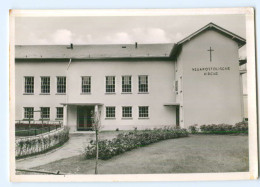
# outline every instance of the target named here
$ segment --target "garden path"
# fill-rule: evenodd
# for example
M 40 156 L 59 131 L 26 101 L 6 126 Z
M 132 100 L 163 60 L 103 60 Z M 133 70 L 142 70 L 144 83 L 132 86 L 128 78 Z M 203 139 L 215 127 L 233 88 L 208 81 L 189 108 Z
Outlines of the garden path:
M 75 134 L 70 134 L 70 138 L 68 142 L 67 142 L 60 148 L 51 151 L 45 154 L 38 155 L 33 157 L 29 157 L 24 159 L 16 160 L 16 169 L 27 169 L 47 164 L 54 161 L 63 159 L 82 154 L 84 150 L 84 148 L 90 141 L 90 140 L 95 138 L 95 134 L 93 133 L 79 133 Z M 100 134 L 101 139 L 102 138 L 112 138 L 116 136 L 117 132 L 110 133 L 106 132 Z

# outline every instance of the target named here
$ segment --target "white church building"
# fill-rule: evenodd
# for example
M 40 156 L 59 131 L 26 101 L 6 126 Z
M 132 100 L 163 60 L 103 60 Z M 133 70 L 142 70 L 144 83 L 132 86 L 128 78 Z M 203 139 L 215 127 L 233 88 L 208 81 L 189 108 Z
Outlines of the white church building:
M 224 123 L 229 124 L 234 124 L 245 119 L 241 75 L 239 64 L 239 48 L 246 44 L 245 39 L 210 22 L 209 24 L 175 44 L 154 44 L 90 45 L 44 45 L 22 46 L 18 44 L 15 48 L 15 114 L 16 120 L 25 120 L 32 119 L 36 120 L 63 121 L 64 125 L 70 126 L 71 132 L 89 130 L 93 122 L 93 114 L 95 110 L 100 110 L 102 130 L 109 130 L 142 129 L 174 125 L 186 128 L 191 125 L 216 124 Z

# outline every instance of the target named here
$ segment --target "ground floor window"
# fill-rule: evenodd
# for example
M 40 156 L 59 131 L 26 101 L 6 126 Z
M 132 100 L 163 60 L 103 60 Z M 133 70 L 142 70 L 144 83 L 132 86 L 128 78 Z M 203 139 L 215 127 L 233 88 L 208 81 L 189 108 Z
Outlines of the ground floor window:
M 122 107 L 122 117 L 125 118 L 131 118 L 132 116 L 132 107 L 130 106 L 126 106 Z
M 41 119 L 50 119 L 50 108 L 48 107 L 41 107 Z
M 106 107 L 106 118 L 115 118 L 115 107 Z
M 63 119 L 63 107 L 57 107 L 56 110 L 56 118 L 59 119 Z
M 148 118 L 149 116 L 149 107 L 147 106 L 139 106 L 139 118 Z
M 34 109 L 33 107 L 24 107 L 24 118 L 27 119 L 33 119 L 34 117 L 34 111 L 33 113 Z

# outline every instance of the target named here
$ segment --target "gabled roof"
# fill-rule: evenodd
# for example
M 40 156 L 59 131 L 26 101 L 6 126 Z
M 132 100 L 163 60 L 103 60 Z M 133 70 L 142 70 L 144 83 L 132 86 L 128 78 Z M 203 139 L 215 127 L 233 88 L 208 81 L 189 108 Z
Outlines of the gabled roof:
M 220 33 L 229 38 L 233 40 L 238 43 L 238 46 L 241 47 L 246 44 L 246 40 L 243 38 L 221 27 L 213 23 L 210 23 L 195 32 L 191 34 L 174 45 L 172 49 L 170 54 L 170 58 L 175 59 L 176 59 L 181 52 L 182 46 L 185 43 L 189 41 L 195 37 L 199 35 L 208 30 L 213 30 Z
M 210 30 L 214 30 L 224 35 L 229 38 L 230 38 L 238 43 L 239 47 L 241 47 L 246 44 L 246 40 L 243 38 L 223 28 L 213 23 L 210 23 L 195 32 L 183 39 L 176 44 L 180 45 L 183 44 L 191 39 L 204 32 L 205 31 Z

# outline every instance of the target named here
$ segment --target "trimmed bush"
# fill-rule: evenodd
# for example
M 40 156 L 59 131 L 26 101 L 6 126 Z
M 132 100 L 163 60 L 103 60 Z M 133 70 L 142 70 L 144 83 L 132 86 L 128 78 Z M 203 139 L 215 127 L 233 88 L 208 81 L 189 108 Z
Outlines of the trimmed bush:
M 239 133 L 247 134 L 248 132 L 248 123 L 246 122 L 240 122 L 234 125 L 222 124 L 217 124 L 219 125 L 214 124 L 208 125 L 204 125 L 200 126 L 200 129 L 201 133 L 210 134 L 241 134 Z
M 136 148 L 148 145 L 157 142 L 168 139 L 170 139 L 182 137 L 187 137 L 188 133 L 186 129 L 182 129 L 170 127 L 166 127 L 162 129 L 157 129 L 149 130 L 149 129 L 142 131 L 133 131 L 126 133 L 121 133 L 115 138 L 111 140 L 100 140 L 99 143 L 99 158 L 103 160 L 106 160 L 111 158 L 114 156 L 118 155 Z M 89 145 L 85 148 L 85 158 L 88 159 L 95 158 L 96 156 L 96 142 L 92 140 Z
M 246 121 L 242 121 L 244 122 L 240 122 L 236 124 L 235 125 L 233 128 L 235 131 L 240 132 L 244 132 L 248 133 L 248 122 Z
M 35 136 L 33 137 L 29 137 L 16 139 L 16 159 L 35 155 L 47 152 L 48 151 L 58 147 L 62 145 L 69 140 L 69 128 L 65 126 L 65 127 L 57 131 L 48 134 Z
M 189 126 L 189 128 L 188 128 L 190 133 L 193 134 L 194 134 L 198 133 L 199 129 L 197 126 L 198 125 L 192 125 L 194 126 Z

